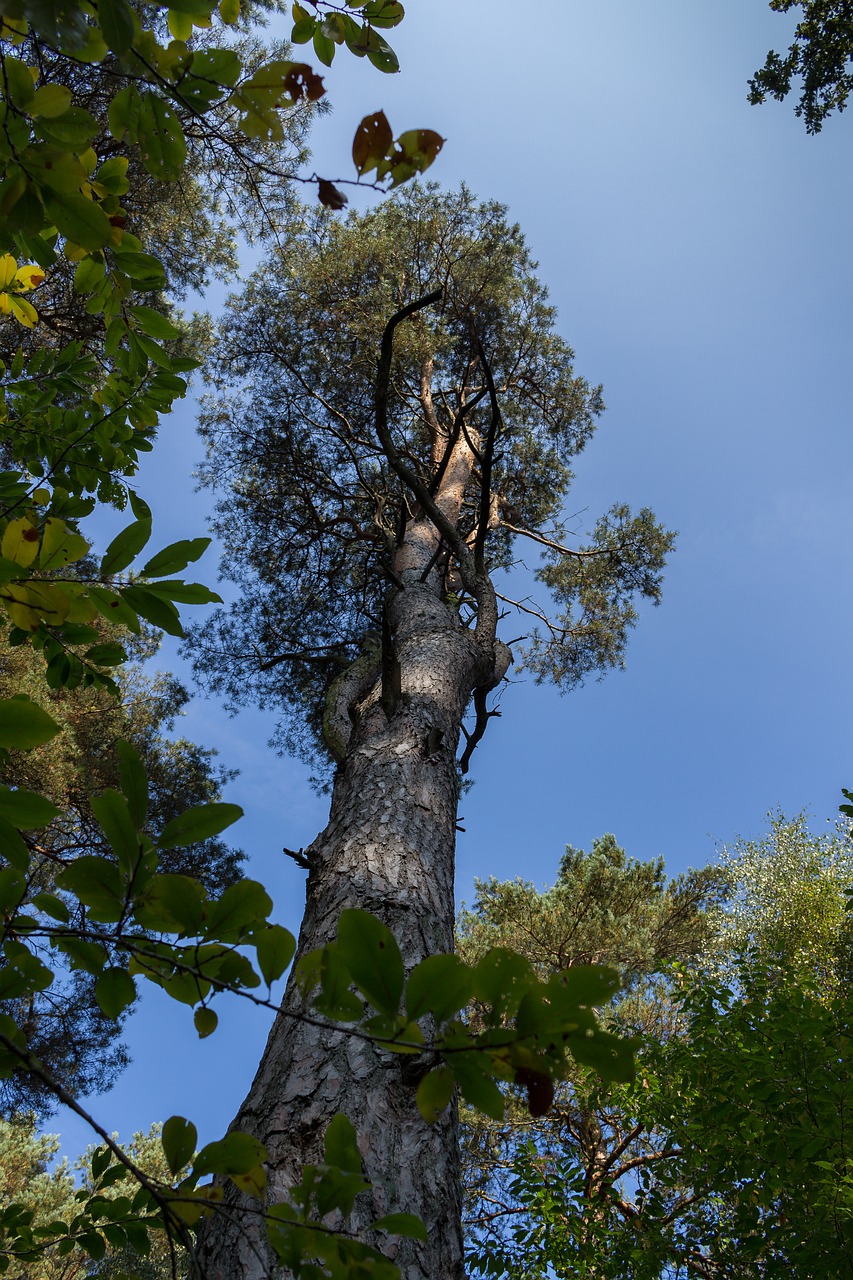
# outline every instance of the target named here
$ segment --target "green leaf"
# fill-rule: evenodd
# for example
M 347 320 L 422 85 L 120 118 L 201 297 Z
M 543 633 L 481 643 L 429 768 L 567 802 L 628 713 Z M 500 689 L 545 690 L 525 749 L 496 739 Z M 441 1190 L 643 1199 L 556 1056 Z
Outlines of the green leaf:
M 145 577 L 158 577 L 179 572 L 201 557 L 210 544 L 211 538 L 197 538 L 188 540 L 182 540 L 169 545 L 154 556 L 146 563 L 141 572 Z
M 393 1213 L 384 1216 L 371 1224 L 369 1230 L 382 1230 L 388 1233 L 403 1236 L 424 1242 L 428 1242 L 428 1233 L 422 1220 L 416 1215 L 405 1213 Z
M 119 666 L 127 660 L 127 653 L 123 646 L 116 642 L 95 644 L 87 650 L 84 656 L 87 662 L 100 666 Z
M 36 90 L 28 104 L 28 114 L 32 117 L 44 116 L 49 117 L 60 116 L 67 111 L 71 105 L 73 96 L 71 90 L 62 84 L 50 83 L 42 86 Z
M 32 901 L 34 907 L 54 919 L 67 924 L 70 919 L 70 913 L 66 903 L 51 893 L 40 893 L 35 895 Z
M 90 800 L 91 807 L 122 867 L 130 874 L 136 871 L 140 853 L 140 842 L 139 831 L 132 815 L 129 803 L 125 796 L 113 789 L 109 789 Z
M 475 996 L 493 1009 L 496 1016 L 515 1012 L 525 991 L 537 983 L 529 962 L 517 953 L 504 948 L 493 948 L 477 963 L 473 975 Z
M 357 909 L 348 909 L 342 912 L 338 928 L 338 948 L 356 986 L 377 1010 L 394 1017 L 399 1011 L 404 982 L 404 967 L 399 948 L 389 929 L 373 915 Z
M 229 887 L 209 909 L 205 935 L 224 941 L 237 941 L 246 929 L 265 922 L 273 906 L 272 901 L 263 886 L 254 880 L 244 879 Z
M 267 1158 L 267 1151 L 263 1144 L 251 1135 L 233 1130 L 222 1139 L 208 1144 L 199 1152 L 194 1162 L 193 1171 L 198 1176 L 217 1173 L 226 1175 L 247 1173 L 264 1163 Z
M 219 802 L 192 807 L 167 823 L 158 840 L 159 847 L 163 849 L 188 846 L 205 840 L 219 834 L 244 815 L 241 806 Z
M 435 1123 L 449 1104 L 453 1096 L 455 1081 L 452 1069 L 445 1065 L 432 1070 L 422 1078 L 418 1087 L 416 1099 L 419 1112 L 428 1123 Z
M 27 750 L 34 748 L 50 740 L 60 732 L 60 726 L 45 712 L 38 705 L 23 697 L 0 700 L 0 747 Z
M 160 181 L 172 181 L 180 177 L 186 158 L 186 143 L 180 121 L 173 108 L 157 92 L 149 91 L 143 95 L 137 126 L 141 157 L 145 167 L 154 178 Z
M 354 1174 L 362 1174 L 362 1160 L 358 1149 L 355 1129 L 346 1115 L 339 1113 L 333 1117 L 327 1128 L 324 1141 L 325 1162 Z
M 110 104 L 107 113 L 110 130 L 113 136 L 117 141 L 121 141 L 128 135 L 131 141 L 137 140 L 139 118 L 142 102 L 141 96 L 135 85 L 128 85 L 117 93 Z
M 103 259 L 92 256 L 88 256 L 81 261 L 76 269 L 74 277 L 74 290 L 81 295 L 91 294 L 102 282 L 106 273 L 106 265 Z
M 145 290 L 159 289 L 165 287 L 165 277 L 163 265 L 155 256 L 134 250 L 122 250 L 118 247 L 114 252 L 116 265 L 131 278 L 138 289 Z
M 0 911 L 11 914 L 19 906 L 26 894 L 27 888 L 27 882 L 25 876 L 20 872 L 26 868 L 18 869 L 11 867 L 0 868 Z
M 61 811 L 50 801 L 35 793 L 24 790 L 11 790 L 6 787 L 0 787 L 0 815 L 17 828 L 25 830 L 37 829 L 45 826 L 59 816 Z
M 135 983 L 125 969 L 115 967 L 105 968 L 97 980 L 94 989 L 95 998 L 104 1016 L 116 1021 L 136 997 Z
M 406 1007 L 409 1017 L 416 1020 L 428 1013 L 432 1014 L 438 1025 L 467 1006 L 473 993 L 473 976 L 470 969 L 455 955 L 436 955 L 421 961 L 410 974 L 406 988 Z
M 127 53 L 132 45 L 135 32 L 133 12 L 125 0 L 98 0 L 98 19 L 100 28 L 108 48 L 119 56 Z
M 215 1011 L 207 1007 L 203 1006 L 196 1009 L 194 1016 L 194 1024 L 200 1039 L 204 1039 L 210 1035 L 216 1030 L 218 1023 L 218 1016 Z
M 172 340 L 179 337 L 179 331 L 172 322 L 159 312 L 150 307 L 142 305 L 132 305 L 129 310 L 136 320 L 139 328 L 151 337 L 159 341 Z
M 599 965 L 577 965 L 552 978 L 549 983 L 549 987 L 564 986 L 566 998 L 581 1006 L 595 1007 L 607 1004 L 620 989 L 621 983 L 618 972 L 614 969 Z
M 253 940 L 256 949 L 258 965 L 265 982 L 270 985 L 284 974 L 294 955 L 296 943 L 292 934 L 282 926 L 273 924 L 258 934 Z
M 137 520 L 119 533 L 109 545 L 101 562 L 100 571 L 102 576 L 111 576 L 124 570 L 147 543 L 151 535 L 152 529 L 151 520 Z
M 88 594 L 98 610 L 110 623 L 123 625 L 136 634 L 141 630 L 137 613 L 119 595 L 105 588 L 89 585 Z
M 133 586 L 123 588 L 121 594 L 123 599 L 142 617 L 155 626 L 171 635 L 182 638 L 184 634 L 177 611 L 170 602 L 146 588 Z
M 166 579 L 147 583 L 146 589 L 168 599 L 179 603 L 194 604 L 222 603 L 221 597 L 204 585 L 196 583 L 187 583 L 177 579 Z
M 199 882 L 187 876 L 170 873 L 162 873 L 154 877 L 146 886 L 134 909 L 134 917 L 143 928 L 159 932 L 173 932 L 186 935 L 195 935 L 201 933 L 206 896 Z
M 45 193 L 45 206 L 49 218 L 61 234 L 73 243 L 89 250 L 103 249 L 111 242 L 112 227 L 106 215 L 98 205 L 81 194 L 66 194 L 61 197 Z
M 629 1083 L 635 1078 L 634 1052 L 638 1042 L 632 1039 L 618 1037 L 606 1032 L 600 1031 L 591 1037 L 578 1035 L 569 1037 L 568 1044 L 574 1058 L 583 1065 L 593 1068 L 604 1080 Z
M 139 754 L 131 744 L 125 740 L 120 740 L 117 745 L 119 760 L 119 774 L 121 790 L 127 802 L 131 819 L 138 829 L 142 827 L 146 819 L 148 808 L 148 781 L 143 763 Z
M 166 1160 L 171 1173 L 177 1177 L 193 1158 L 196 1149 L 197 1135 L 196 1126 L 181 1116 L 172 1116 L 164 1123 L 161 1136 L 161 1142 Z
M 486 1055 L 473 1052 L 454 1054 L 451 1066 L 457 1083 L 464 1098 L 475 1108 L 496 1121 L 501 1121 L 504 1115 L 505 1101 L 502 1093 L 494 1082 L 486 1073 L 488 1062 Z
M 91 855 L 84 855 L 79 857 L 58 876 L 57 884 L 60 889 L 71 892 L 89 909 L 93 919 L 103 922 L 116 922 L 123 913 L 125 902 L 125 891 L 118 868 L 108 859 Z

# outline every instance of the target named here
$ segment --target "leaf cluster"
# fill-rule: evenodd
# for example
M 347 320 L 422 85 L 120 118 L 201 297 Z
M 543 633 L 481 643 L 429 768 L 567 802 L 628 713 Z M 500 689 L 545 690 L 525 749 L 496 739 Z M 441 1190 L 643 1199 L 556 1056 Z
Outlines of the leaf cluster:
M 826 119 L 835 110 L 844 111 L 853 83 L 853 13 L 847 0 L 770 0 L 770 8 L 779 13 L 801 10 L 802 15 L 796 26 L 793 41 L 785 55 L 770 51 L 764 65 L 749 82 L 751 104 L 762 104 L 768 96 L 782 102 L 791 91 L 795 80 L 801 79 L 800 96 L 794 112 L 803 119 L 808 133 L 819 133 Z

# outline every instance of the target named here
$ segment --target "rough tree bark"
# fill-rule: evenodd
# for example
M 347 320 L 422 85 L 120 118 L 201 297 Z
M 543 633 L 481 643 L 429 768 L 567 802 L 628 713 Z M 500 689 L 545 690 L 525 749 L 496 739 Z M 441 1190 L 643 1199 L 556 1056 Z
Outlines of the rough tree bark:
M 306 852 L 310 868 L 297 957 L 334 939 L 342 910 L 357 907 L 375 914 L 393 931 L 409 969 L 426 956 L 453 950 L 455 838 L 458 790 L 457 752 L 463 717 L 473 693 L 495 687 L 511 662 L 509 649 L 495 637 L 497 618 L 494 593 L 483 565 L 481 548 L 461 540 L 455 528 L 481 442 L 463 431 L 442 450 L 432 441 L 441 479 L 430 495 L 398 456 L 385 426 L 385 405 L 394 327 L 438 295 L 431 295 L 397 313 L 385 331 L 377 383 L 377 434 L 390 464 L 409 490 L 413 510 L 396 548 L 390 549 L 385 637 L 370 680 L 363 668 L 336 683 L 328 718 L 340 758 L 328 825 Z M 269 1201 L 282 1200 L 308 1162 L 322 1162 L 322 1139 L 330 1119 L 342 1110 L 355 1127 L 366 1173 L 377 1188 L 358 1199 L 351 1223 L 358 1230 L 386 1212 L 403 1211 L 420 1215 L 429 1231 L 429 1244 L 410 1241 L 386 1249 L 401 1268 L 402 1280 L 461 1280 L 463 1276 L 460 1179 L 455 1107 L 431 1126 L 417 1112 L 414 1083 L 406 1078 L 407 1058 L 378 1051 L 370 1044 L 332 1027 L 321 1029 L 293 1017 L 305 1009 L 304 998 L 291 978 L 253 1085 L 233 1125 L 256 1136 L 269 1148 Z M 208 1280 L 257 1280 L 273 1271 L 263 1241 L 263 1231 L 243 1201 L 243 1213 L 213 1216 L 200 1247 L 200 1261 Z M 468 629 L 445 594 L 449 554 L 478 605 L 477 627 Z M 429 415 L 429 370 L 425 370 L 421 402 Z

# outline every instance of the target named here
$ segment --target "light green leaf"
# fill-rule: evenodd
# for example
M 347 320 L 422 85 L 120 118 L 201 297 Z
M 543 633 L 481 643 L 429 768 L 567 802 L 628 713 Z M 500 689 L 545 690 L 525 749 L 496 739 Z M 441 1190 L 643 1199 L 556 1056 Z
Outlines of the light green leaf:
M 60 815 L 60 811 L 53 803 L 42 796 L 26 790 L 12 790 L 6 787 L 0 787 L 0 815 L 17 828 L 24 830 L 37 829 L 45 826 Z
M 81 194 L 66 194 L 61 196 L 45 193 L 45 208 L 50 219 L 62 235 L 75 244 L 90 250 L 102 249 L 111 242 L 112 227 L 106 215 L 98 205 Z
M 247 1173 L 263 1163 L 267 1158 L 267 1151 L 263 1144 L 251 1135 L 233 1130 L 222 1139 L 208 1144 L 198 1153 L 193 1166 L 194 1173 L 198 1176 L 216 1173 L 229 1175 Z
M 193 807 L 173 819 L 165 826 L 158 840 L 160 848 L 184 847 L 216 836 L 243 816 L 243 809 L 237 805 L 220 802 Z
M 63 85 L 52 83 L 41 86 L 36 90 L 27 107 L 28 113 L 32 118 L 43 116 L 48 118 L 59 116 L 66 112 L 71 105 L 73 96 L 71 90 Z
M 37 705 L 25 697 L 0 700 L 0 747 L 27 750 L 43 744 L 60 732 L 60 726 L 45 712 Z
M 418 1216 L 406 1213 L 395 1213 L 386 1215 L 370 1224 L 369 1230 L 382 1230 L 388 1233 L 403 1236 L 424 1242 L 428 1242 L 428 1235 L 425 1225 Z
M 157 92 L 149 91 L 143 95 L 138 122 L 138 139 L 143 165 L 155 179 L 162 181 L 176 180 L 180 176 L 186 157 L 186 143 L 180 121 L 173 108 Z
M 179 331 L 171 321 L 159 312 L 152 308 L 144 305 L 132 305 L 129 310 L 136 320 L 139 328 L 151 337 L 159 341 L 173 340 L 179 337 Z

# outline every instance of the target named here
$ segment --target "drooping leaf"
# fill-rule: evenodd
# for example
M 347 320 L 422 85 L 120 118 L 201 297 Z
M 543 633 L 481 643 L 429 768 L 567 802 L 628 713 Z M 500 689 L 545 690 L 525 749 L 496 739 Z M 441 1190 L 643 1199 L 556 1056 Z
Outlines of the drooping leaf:
M 270 985 L 284 974 L 295 953 L 295 940 L 292 934 L 282 926 L 274 924 L 261 931 L 253 940 L 256 950 L 258 965 L 265 982 Z
M 339 1112 L 330 1122 L 327 1128 L 324 1141 L 324 1147 L 326 1163 L 343 1169 L 351 1173 L 362 1174 L 362 1162 L 357 1143 L 356 1131 L 347 1116 Z
M 402 957 L 396 941 L 388 928 L 374 916 L 367 912 L 355 909 L 348 909 L 342 912 L 338 928 L 337 946 L 356 986 L 377 1010 L 393 1017 L 398 1015 L 404 982 L 404 969 Z
M 410 1018 L 417 1020 L 429 1012 L 439 1024 L 465 1008 L 473 993 L 473 977 L 469 968 L 455 955 L 430 956 L 419 963 L 410 974 L 406 988 L 406 1008 Z
M 94 992 L 96 1001 L 104 1015 L 113 1020 L 117 1020 L 136 998 L 135 984 L 126 970 L 118 967 L 109 967 L 104 969 L 96 982 Z
M 205 1006 L 202 1006 L 195 1010 L 194 1017 L 194 1024 L 200 1039 L 206 1038 L 214 1032 L 218 1024 L 218 1016 L 215 1011 Z
M 181 1116 L 172 1116 L 163 1123 L 161 1142 L 170 1171 L 176 1178 L 194 1157 L 198 1137 L 195 1125 Z
M 139 832 L 126 797 L 114 789 L 108 789 L 99 796 L 93 797 L 90 802 L 92 809 L 121 865 L 131 875 L 137 868 L 140 853 Z
M 131 820 L 139 829 L 144 824 L 148 809 L 148 780 L 141 757 L 132 744 L 124 740 L 120 740 L 117 745 L 119 760 L 119 774 L 121 790 L 127 802 Z
M 145 620 L 164 631 L 179 638 L 183 638 L 184 634 L 178 613 L 170 601 L 148 589 L 136 586 L 122 588 L 122 599 Z
M 441 1066 L 427 1073 L 419 1083 L 416 1098 L 418 1109 L 427 1123 L 435 1123 L 451 1101 L 455 1086 L 453 1071 L 449 1066 Z

